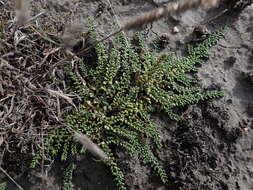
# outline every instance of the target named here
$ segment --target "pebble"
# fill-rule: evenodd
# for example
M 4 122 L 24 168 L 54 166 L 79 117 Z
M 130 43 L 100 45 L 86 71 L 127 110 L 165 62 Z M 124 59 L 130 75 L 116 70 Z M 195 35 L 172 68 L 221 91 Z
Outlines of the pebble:
M 179 31 L 178 27 L 175 26 L 173 29 L 173 33 L 179 33 Z

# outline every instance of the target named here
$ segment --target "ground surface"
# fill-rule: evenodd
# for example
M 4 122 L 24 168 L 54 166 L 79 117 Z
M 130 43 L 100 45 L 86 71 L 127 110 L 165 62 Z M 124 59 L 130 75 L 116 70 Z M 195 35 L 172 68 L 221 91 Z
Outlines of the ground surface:
M 253 190 L 253 79 L 246 74 L 253 72 L 253 4 L 243 10 L 237 9 L 227 9 L 227 5 L 222 5 L 208 12 L 200 11 L 191 11 L 172 19 L 164 19 L 145 29 L 149 37 L 165 34 L 169 39 L 164 51 L 168 50 L 176 52 L 179 56 L 183 54 L 187 43 L 194 39 L 192 35 L 193 29 L 201 24 L 211 31 L 227 25 L 228 29 L 224 38 L 210 53 L 210 58 L 205 66 L 204 64 L 198 73 L 199 80 L 204 87 L 210 89 L 222 89 L 225 93 L 225 98 L 189 107 L 183 114 L 184 120 L 177 124 L 169 121 L 163 116 L 153 116 L 162 134 L 162 142 L 166 147 L 160 151 L 156 153 L 165 166 L 169 174 L 170 182 L 168 186 L 164 186 L 147 168 L 136 161 L 124 157 L 119 151 L 119 156 L 123 163 L 122 166 L 127 174 L 126 181 L 130 189 L 143 190 L 151 189 L 216 190 Z M 89 16 L 96 16 L 100 35 L 104 36 L 112 31 L 113 25 L 116 20 L 115 13 L 121 24 L 131 17 L 154 8 L 165 1 L 120 0 L 111 0 L 112 6 L 105 0 L 90 1 L 86 0 L 39 0 L 32 3 L 33 14 L 46 11 L 45 19 L 51 18 L 61 28 L 65 23 L 73 21 L 83 21 Z M 73 178 L 77 188 L 93 190 L 115 189 L 112 178 L 102 165 L 91 160 L 80 158 L 77 169 L 74 173 Z M 35 190 L 38 186 L 38 178 L 30 172 L 15 179 L 26 189 Z M 49 173 L 49 177 L 52 183 L 50 188 L 55 190 L 60 188 L 59 174 L 65 166 L 56 164 Z M 8 189 L 15 190 L 14 184 L 9 184 Z M 175 26 L 179 29 L 178 34 L 173 30 Z

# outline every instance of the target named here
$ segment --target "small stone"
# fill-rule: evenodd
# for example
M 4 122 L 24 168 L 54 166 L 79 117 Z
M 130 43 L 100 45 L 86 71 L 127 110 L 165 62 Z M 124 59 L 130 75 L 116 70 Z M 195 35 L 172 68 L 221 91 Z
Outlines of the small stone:
M 179 31 L 178 27 L 175 26 L 173 29 L 173 33 L 179 33 Z
M 210 32 L 207 28 L 207 27 L 203 25 L 198 25 L 200 26 L 196 26 L 193 31 L 193 34 L 194 32 L 196 36 L 200 38 L 201 37 L 205 35 L 206 36 L 210 34 Z
M 193 40 L 197 42 L 199 42 L 203 41 L 210 35 L 210 31 L 208 30 L 206 26 L 202 25 L 198 25 L 200 26 L 196 26 L 193 31 Z
M 169 41 L 170 39 L 170 37 L 168 33 L 163 33 L 161 36 L 162 39 Z

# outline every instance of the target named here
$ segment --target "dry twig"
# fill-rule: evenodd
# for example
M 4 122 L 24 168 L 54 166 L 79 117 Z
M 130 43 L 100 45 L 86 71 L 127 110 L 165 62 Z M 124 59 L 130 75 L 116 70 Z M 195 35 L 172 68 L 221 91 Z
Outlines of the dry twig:
M 107 160 L 107 155 L 94 143 L 89 139 L 86 135 L 78 133 L 79 132 L 74 132 L 74 139 L 78 142 L 80 143 L 86 148 L 94 155 L 99 157 L 100 159 L 104 161 Z
M 13 183 L 21 190 L 25 190 L 10 176 L 0 165 L 0 169 Z
M 24 25 L 28 22 L 30 13 L 29 6 L 29 2 L 30 4 L 29 0 L 15 0 L 15 6 L 16 18 L 16 22 L 13 30 L 13 34 L 14 34 L 16 30 L 20 27 Z
M 191 9 L 205 8 L 206 9 L 214 6 L 217 5 L 217 4 L 219 0 L 180 0 L 175 2 L 169 3 L 162 7 L 153 10 L 143 15 L 135 17 L 130 21 L 125 24 L 122 28 L 122 30 L 129 30 L 133 29 L 140 28 L 145 25 L 151 23 L 160 19 L 167 16 L 170 16 L 179 14 Z
M 213 7 L 217 5 L 219 1 L 220 0 L 180 0 L 178 1 L 169 3 L 162 7 L 153 10 L 140 16 L 138 16 L 132 19 L 124 25 L 118 30 L 109 35 L 102 39 L 94 43 L 90 46 L 77 52 L 76 55 L 82 55 L 86 53 L 95 46 L 100 43 L 123 31 L 126 31 L 138 28 L 140 28 L 145 25 L 151 23 L 160 19 L 166 16 L 170 16 L 179 14 L 191 9 L 205 8 L 205 9 Z M 67 61 L 71 60 L 74 56 L 70 56 L 70 57 L 63 59 L 50 68 L 50 72 L 52 72 L 54 68 L 59 66 L 62 65 L 67 64 Z
M 63 92 L 59 91 L 57 91 L 49 89 L 45 89 L 50 95 L 63 98 L 64 99 L 70 104 L 74 107 L 76 108 L 75 104 L 73 102 L 72 98 L 70 98 L 68 94 L 64 94 Z

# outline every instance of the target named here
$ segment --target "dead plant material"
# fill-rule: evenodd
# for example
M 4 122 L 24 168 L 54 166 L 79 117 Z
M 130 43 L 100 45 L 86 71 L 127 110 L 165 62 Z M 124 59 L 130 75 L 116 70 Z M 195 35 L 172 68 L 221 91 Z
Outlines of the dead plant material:
M 81 143 L 84 147 L 94 155 L 98 157 L 102 160 L 105 161 L 107 160 L 107 156 L 102 149 L 101 149 L 94 143 L 90 140 L 90 138 L 83 134 L 77 133 L 79 132 L 74 132 L 74 138 L 77 142 Z
M 219 1 L 220 0 L 181 0 L 167 4 L 163 7 L 162 7 L 155 9 L 150 12 L 143 14 L 145 15 L 138 16 L 134 18 L 123 26 L 123 30 L 129 30 L 133 29 L 140 28 L 145 25 L 151 23 L 160 19 L 167 16 L 178 15 L 176 14 L 182 13 L 188 10 L 193 9 L 203 8 L 205 9 L 213 7 L 217 5 Z
M 19 188 L 17 189 L 24 190 L 11 176 L 10 176 L 0 165 L 0 171 L 2 171 L 14 184 Z
M 158 20 L 167 16 L 170 16 L 179 14 L 191 9 L 195 9 L 202 8 L 206 9 L 209 8 L 216 6 L 220 1 L 221 0 L 178 0 L 180 1 L 171 2 L 163 6 L 164 7 L 157 8 L 140 16 L 138 16 L 132 19 L 124 25 L 118 30 L 100 40 L 85 48 L 76 53 L 76 56 L 86 54 L 91 49 L 98 44 L 110 38 L 123 31 L 125 31 L 142 28 L 143 26 Z M 50 72 L 52 72 L 54 68 L 67 63 L 67 61 L 71 60 L 74 56 L 71 56 L 67 58 L 62 60 L 57 63 L 51 68 Z
M 66 26 L 62 37 L 63 43 L 63 45 L 62 45 L 64 49 L 69 49 L 73 47 L 75 44 L 76 46 L 77 41 L 79 38 L 82 32 L 83 27 L 79 24 L 75 23 L 67 25 Z
M 29 1 L 25 0 L 10 1 L 8 0 L 0 0 L 4 3 L 0 7 L 0 22 L 3 29 L 2 35 L 0 41 L 1 45 L 0 52 L 0 135 L 4 134 L 4 141 L 1 145 L 2 149 L 6 150 L 3 156 L 2 167 L 14 178 L 24 172 L 29 166 L 31 160 L 34 153 L 43 148 L 42 136 L 46 136 L 50 134 L 50 130 L 62 124 L 65 115 L 75 109 L 80 102 L 79 98 L 69 90 L 70 86 L 66 85 L 64 69 L 58 68 L 55 72 L 45 76 L 52 64 L 59 61 L 67 56 L 66 52 L 61 51 L 60 42 L 56 26 L 43 19 L 39 22 L 31 23 L 38 19 L 42 12 L 29 20 Z M 13 19 L 11 11 L 15 7 L 17 21 L 15 26 L 9 31 L 9 21 Z M 2 140 L 2 136 L 0 136 L 0 144 Z M 12 2 L 16 2 L 14 7 Z M 44 159 L 48 162 L 48 157 Z M 42 161 L 41 165 L 44 165 Z
M 61 97 L 62 98 L 66 100 L 69 104 L 74 105 L 72 106 L 76 108 L 75 104 L 73 102 L 72 98 L 69 97 L 70 95 L 62 93 L 64 92 L 52 90 L 50 89 L 46 89 L 47 92 L 53 96 Z
M 16 21 L 15 26 L 13 31 L 15 32 L 18 28 L 26 24 L 28 21 L 30 17 L 30 11 L 29 6 L 30 8 L 30 4 L 29 0 L 15 0 L 14 7 L 15 7 L 16 17 Z

